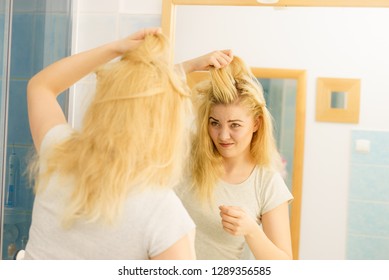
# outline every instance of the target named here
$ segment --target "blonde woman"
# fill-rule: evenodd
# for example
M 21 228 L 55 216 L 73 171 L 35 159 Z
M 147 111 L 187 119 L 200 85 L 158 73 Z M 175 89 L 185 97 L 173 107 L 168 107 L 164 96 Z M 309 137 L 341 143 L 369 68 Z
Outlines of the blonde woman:
M 177 192 L 196 224 L 196 237 L 195 246 L 198 259 L 292 259 L 292 255 L 288 204 L 293 198 L 280 174 L 281 161 L 273 135 L 272 119 L 266 107 L 262 88 L 243 61 L 238 57 L 234 57 L 230 51 L 215 51 L 203 57 L 183 63 L 182 68 L 189 72 L 196 70 L 210 70 L 210 79 L 198 85 L 193 94 L 194 102 L 197 113 L 196 132 L 194 136 L 191 157 L 189 162 L 190 178 L 181 184 Z
M 137 32 L 126 38 L 63 59 L 42 70 L 29 81 L 27 93 L 29 120 L 34 144 L 39 156 L 39 171 L 36 175 L 36 192 L 29 238 L 24 259 L 195 259 L 193 242 L 195 226 L 193 222 L 172 189 L 181 177 L 181 165 L 189 153 L 185 120 L 190 104 L 187 91 L 170 64 L 168 43 L 157 27 Z M 96 93 L 85 115 L 83 126 L 80 131 L 73 130 L 69 125 L 56 99 L 59 94 L 98 68 Z

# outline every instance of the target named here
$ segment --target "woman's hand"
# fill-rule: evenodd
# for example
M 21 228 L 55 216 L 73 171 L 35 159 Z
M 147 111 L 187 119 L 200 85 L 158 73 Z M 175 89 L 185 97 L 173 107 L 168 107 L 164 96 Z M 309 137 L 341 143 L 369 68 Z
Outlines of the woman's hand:
M 220 214 L 222 221 L 222 225 L 224 230 L 232 235 L 237 236 L 244 236 L 244 237 L 252 235 L 258 229 L 258 225 L 254 218 L 247 214 L 245 210 L 240 207 L 234 206 L 227 206 L 221 205 L 223 206 L 219 206 Z
M 146 35 L 153 34 L 157 34 L 161 33 L 161 28 L 157 27 L 152 27 L 154 28 L 148 28 L 142 29 L 120 40 L 116 41 L 116 48 L 120 56 L 126 52 L 134 49 L 143 41 L 146 36 Z
M 210 69 L 210 67 L 222 68 L 230 64 L 233 59 L 233 55 L 231 50 L 217 50 L 202 56 L 186 61 L 181 64 L 184 69 L 185 73 L 189 73 L 195 71 L 205 71 Z
M 62 109 L 59 105 L 57 100 L 57 96 L 85 76 L 95 70 L 102 65 L 121 55 L 127 51 L 134 49 L 142 42 L 146 35 L 160 33 L 160 28 L 147 28 L 134 33 L 126 38 L 117 40 L 95 48 L 62 59 L 48 66 L 31 78 L 27 86 L 28 104 L 28 112 L 31 132 L 36 149 L 39 151 L 42 140 L 47 132 L 49 130 L 56 125 L 66 123 L 67 121 Z

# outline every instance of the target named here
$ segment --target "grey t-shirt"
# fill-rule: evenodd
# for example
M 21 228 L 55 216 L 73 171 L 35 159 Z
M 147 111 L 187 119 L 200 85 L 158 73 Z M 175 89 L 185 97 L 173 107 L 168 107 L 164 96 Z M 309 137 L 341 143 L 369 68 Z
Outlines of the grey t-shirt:
M 34 203 L 31 226 L 25 255 L 25 259 L 98 259 L 106 260 L 115 259 L 148 259 L 163 252 L 196 227 L 173 190 L 167 189 L 163 190 L 154 188 L 138 193 L 130 195 L 125 202 L 123 213 L 118 223 L 113 226 L 104 225 L 100 223 L 87 223 L 82 220 L 77 221 L 74 226 L 66 230 L 61 227 L 61 217 L 63 207 L 70 195 L 68 187 L 60 184 L 54 176 L 50 181 L 46 189 L 36 195 Z M 41 153 L 56 142 L 71 134 L 72 129 L 66 125 L 61 125 L 55 127 L 47 133 L 41 147 Z
M 189 189 L 185 183 L 175 190 L 194 221 L 196 225 L 196 234 L 195 245 L 197 258 L 205 260 L 240 259 L 251 259 L 253 257 L 246 244 L 244 237 L 240 236 L 233 236 L 223 230 L 220 216 L 218 206 L 222 205 L 242 207 L 248 213 L 257 220 L 260 225 L 259 217 L 265 213 L 285 202 L 292 201 L 293 197 L 283 180 L 280 174 L 263 168 L 256 167 L 248 178 L 243 182 L 239 184 L 231 184 L 221 181 L 218 183 L 214 191 L 215 201 L 214 205 L 205 206 L 201 206 L 193 191 Z

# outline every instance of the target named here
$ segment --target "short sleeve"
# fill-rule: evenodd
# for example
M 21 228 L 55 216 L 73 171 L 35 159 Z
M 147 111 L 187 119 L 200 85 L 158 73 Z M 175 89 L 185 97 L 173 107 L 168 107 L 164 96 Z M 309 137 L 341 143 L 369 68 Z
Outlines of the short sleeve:
M 261 180 L 262 182 L 260 194 L 261 193 L 262 208 L 261 215 L 269 211 L 286 202 L 290 203 L 293 199 L 293 197 L 280 174 L 276 172 L 267 171 L 263 171 Z
M 148 245 L 149 251 L 149 256 L 153 257 L 163 252 L 195 228 L 195 224 L 184 207 L 180 200 L 174 192 L 170 191 L 162 198 L 160 200 L 158 207 L 156 207 L 149 223 L 149 227 L 151 232 L 151 237 Z
M 72 132 L 74 131 L 69 124 L 61 124 L 55 126 L 48 131 L 44 137 L 41 144 L 40 151 L 41 154 L 45 153 L 49 148 L 58 143 L 62 141 L 71 135 Z

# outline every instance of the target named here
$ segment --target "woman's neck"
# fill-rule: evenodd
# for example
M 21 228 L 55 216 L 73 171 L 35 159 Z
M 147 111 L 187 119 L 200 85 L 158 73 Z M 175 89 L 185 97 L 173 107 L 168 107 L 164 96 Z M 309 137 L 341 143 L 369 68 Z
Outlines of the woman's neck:
M 238 184 L 243 182 L 249 177 L 253 170 L 255 166 L 255 162 L 251 156 L 247 157 L 233 158 L 225 158 L 223 162 L 224 169 L 224 173 L 221 178 L 224 181 L 231 184 Z

